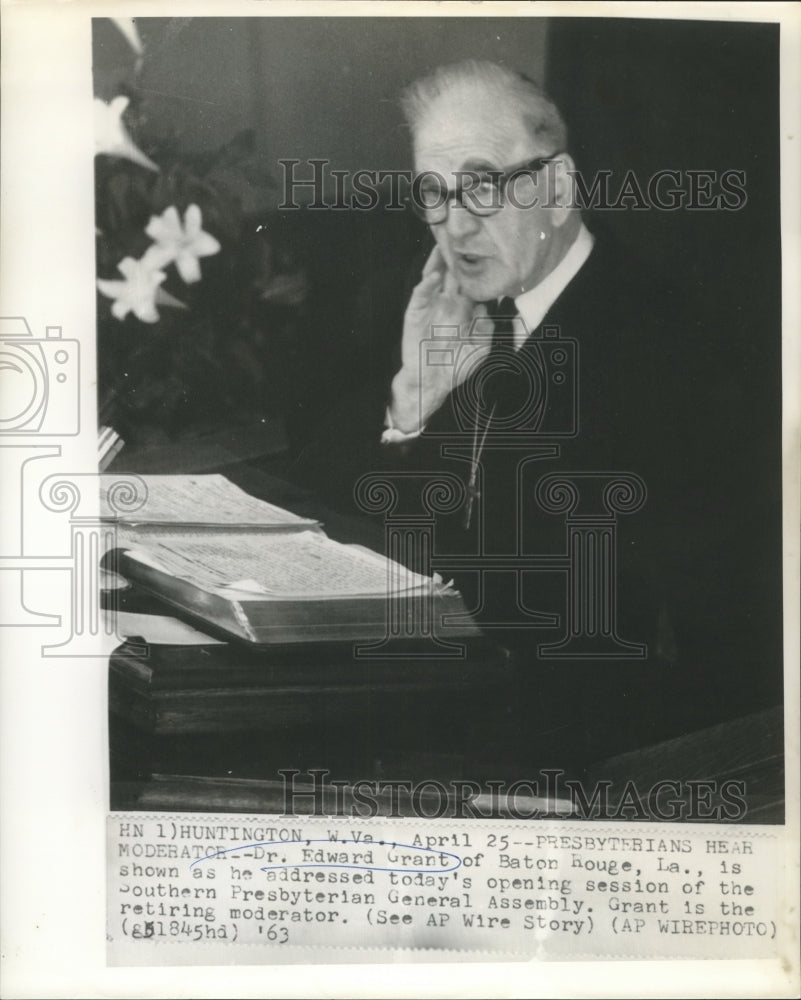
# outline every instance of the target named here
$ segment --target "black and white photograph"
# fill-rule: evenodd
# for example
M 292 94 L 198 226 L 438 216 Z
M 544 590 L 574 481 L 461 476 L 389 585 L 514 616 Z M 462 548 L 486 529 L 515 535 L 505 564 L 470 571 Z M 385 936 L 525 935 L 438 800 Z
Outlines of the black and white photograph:
M 4 153 L 4 291 L 0 320 L 5 538 L 0 560 L 5 686 L 16 714 L 50 733 L 26 762 L 40 789 L 75 771 L 60 791 L 31 797 L 51 820 L 68 798 L 84 818 L 99 868 L 97 941 L 110 975 L 174 967 L 276 966 L 406 963 L 529 963 L 548 969 L 539 986 L 476 978 L 493 995 L 554 987 L 560 995 L 602 995 L 612 980 L 571 987 L 555 970 L 640 959 L 705 968 L 670 994 L 783 995 L 797 988 L 797 748 L 797 320 L 798 189 L 788 168 L 799 94 L 788 94 L 788 41 L 799 37 L 794 4 L 734 5 L 727 15 L 683 3 L 648 12 L 639 4 L 232 4 L 130 4 L 60 13 L 64 32 L 18 13 L 6 22 L 70 54 L 75 78 L 45 67 L 23 85 L 13 33 L 4 39 L 4 118 L 15 141 L 24 134 L 21 95 L 46 113 L 64 155 L 25 176 Z M 92 995 L 155 996 L 157 978 L 96 986 Z M 39 252 L 21 227 L 23 194 L 39 205 Z M 738 982 L 712 975 L 735 957 L 750 969 Z M 56 733 L 82 733 L 77 757 Z M 33 301 L 38 283 L 47 284 L 48 313 Z M 213 976 L 201 995 L 229 995 Z M 12 845 L 30 836 L 20 820 L 11 830 Z M 13 996 L 44 981 L 17 978 Z M 50 850 L 37 830 L 28 854 Z M 54 311 L 53 294 L 80 305 Z M 453 995 L 439 978 L 427 995 Z
M 322 18 L 94 20 L 94 99 L 101 128 L 96 161 L 98 418 L 114 454 L 103 473 L 139 474 L 120 483 L 120 585 L 109 584 L 133 643 L 112 654 L 109 677 L 112 808 L 286 811 L 296 789 L 337 782 L 371 791 L 380 810 L 382 782 L 403 781 L 401 810 L 413 812 L 417 786 L 435 815 L 469 819 L 471 798 L 497 788 L 486 813 L 524 818 L 549 807 L 583 811 L 582 818 L 774 823 L 783 821 L 781 546 L 781 324 L 777 25 L 591 18 Z

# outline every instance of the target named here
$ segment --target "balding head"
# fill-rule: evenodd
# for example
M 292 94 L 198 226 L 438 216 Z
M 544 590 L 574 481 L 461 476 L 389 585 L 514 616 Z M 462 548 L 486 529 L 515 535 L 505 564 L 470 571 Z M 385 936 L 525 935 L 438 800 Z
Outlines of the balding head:
M 546 154 L 565 150 L 567 143 L 567 129 L 558 109 L 538 85 L 521 74 L 488 61 L 468 60 L 439 68 L 414 83 L 402 94 L 401 105 L 414 142 L 427 121 L 441 112 L 462 117 L 469 116 L 472 108 L 490 102 L 511 129 L 522 128 L 536 145 L 537 151 Z

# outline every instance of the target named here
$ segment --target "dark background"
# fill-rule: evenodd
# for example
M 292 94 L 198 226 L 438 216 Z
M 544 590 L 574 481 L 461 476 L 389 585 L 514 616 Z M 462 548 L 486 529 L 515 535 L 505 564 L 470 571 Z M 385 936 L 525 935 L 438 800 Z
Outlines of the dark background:
M 699 486 L 694 496 L 703 543 L 728 569 L 724 592 L 693 594 L 699 626 L 713 639 L 713 655 L 732 665 L 722 690 L 708 692 L 709 702 L 781 701 L 781 261 L 779 183 L 778 26 L 712 22 L 558 19 L 549 24 L 548 87 L 568 121 L 575 160 L 591 176 L 595 169 L 612 169 L 617 177 L 629 169 L 646 178 L 659 169 L 745 170 L 748 203 L 739 211 L 628 211 L 603 213 L 603 220 L 653 272 L 666 276 L 681 322 L 675 329 L 677 354 L 686 360 L 686 389 L 677 391 L 674 450 Z M 687 540 L 688 562 L 692 559 L 692 540 Z

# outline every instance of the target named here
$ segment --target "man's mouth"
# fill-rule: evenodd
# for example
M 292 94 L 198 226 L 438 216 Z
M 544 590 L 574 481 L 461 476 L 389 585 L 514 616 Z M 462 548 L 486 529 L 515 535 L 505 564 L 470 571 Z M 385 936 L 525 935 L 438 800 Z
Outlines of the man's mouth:
M 487 259 L 487 257 L 479 254 L 462 252 L 458 252 L 455 254 L 457 265 L 465 269 L 473 269 L 482 266 Z

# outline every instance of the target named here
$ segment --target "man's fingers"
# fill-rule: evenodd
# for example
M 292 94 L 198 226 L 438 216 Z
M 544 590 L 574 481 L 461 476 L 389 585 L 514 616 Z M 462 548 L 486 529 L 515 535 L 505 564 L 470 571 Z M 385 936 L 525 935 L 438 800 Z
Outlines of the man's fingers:
M 435 244 L 426 262 L 422 271 L 423 279 L 435 271 L 442 271 L 445 267 L 445 262 L 441 251 L 439 245 Z
M 423 277 L 416 287 L 419 287 L 431 288 L 440 286 L 443 280 L 443 275 L 441 271 L 437 270 L 433 270 Z
M 428 275 L 424 276 L 418 284 L 414 287 L 410 300 L 410 305 L 416 308 L 422 307 L 435 291 L 439 289 L 442 281 L 442 276 L 440 272 L 436 271 L 431 271 Z
M 461 297 L 461 293 L 457 279 L 452 272 L 448 269 L 445 273 L 443 285 L 443 293 L 451 297 Z

